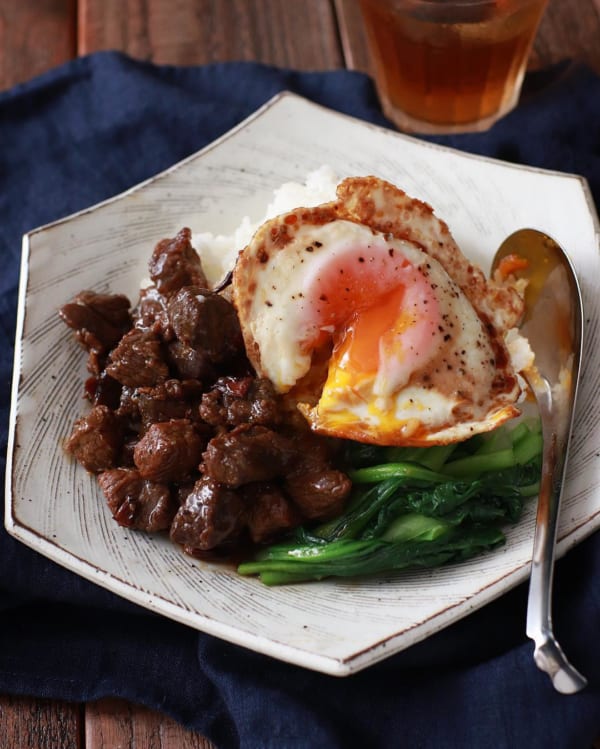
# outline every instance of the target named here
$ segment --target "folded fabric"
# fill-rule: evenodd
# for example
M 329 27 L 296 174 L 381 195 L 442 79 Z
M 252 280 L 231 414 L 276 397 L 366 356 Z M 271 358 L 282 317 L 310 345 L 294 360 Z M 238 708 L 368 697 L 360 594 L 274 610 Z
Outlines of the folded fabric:
M 591 681 L 586 690 L 570 697 L 558 695 L 532 662 L 533 645 L 524 636 L 526 590 L 522 586 L 422 643 L 352 677 L 341 679 L 321 675 L 246 651 L 147 612 L 70 573 L 12 539 L 3 529 L 0 533 L 0 692 L 77 700 L 116 695 L 165 711 L 186 725 L 200 730 L 222 748 L 311 747 L 406 747 L 587 748 L 600 736 L 600 599 L 600 538 L 598 534 L 579 545 L 558 563 L 555 579 L 555 624 L 566 650 Z M 232 127 L 281 90 L 288 89 L 331 108 L 388 127 L 371 82 L 365 75 L 344 71 L 301 73 L 248 63 L 220 64 L 194 68 L 158 67 L 134 61 L 118 53 L 99 53 L 73 62 L 0 95 L 0 440 L 4 472 L 21 234 L 114 195 L 191 154 Z M 521 106 L 486 133 L 432 138 L 447 145 L 524 164 L 582 174 L 587 178 L 596 202 L 600 206 L 600 80 L 585 68 L 568 68 L 530 77 Z

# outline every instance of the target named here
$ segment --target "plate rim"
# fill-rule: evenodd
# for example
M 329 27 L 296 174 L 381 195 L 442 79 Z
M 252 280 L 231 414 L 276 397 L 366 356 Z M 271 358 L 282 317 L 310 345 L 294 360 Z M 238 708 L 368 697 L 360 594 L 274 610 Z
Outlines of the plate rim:
M 324 655 L 249 633 L 195 611 L 187 611 L 159 595 L 141 589 L 105 570 L 100 569 L 50 540 L 17 519 L 15 512 L 16 495 L 13 490 L 19 419 L 17 404 L 22 375 L 23 336 L 27 312 L 27 295 L 33 236 L 74 220 L 102 207 L 119 201 L 170 175 L 185 165 L 216 148 L 280 103 L 290 99 L 381 132 L 387 136 L 404 139 L 429 149 L 452 153 L 457 157 L 490 163 L 505 169 L 538 173 L 552 177 L 578 181 L 594 226 L 596 250 L 600 251 L 600 223 L 587 178 L 581 175 L 503 161 L 497 158 L 464 152 L 453 147 L 427 141 L 342 113 L 286 90 L 276 94 L 239 123 L 205 146 L 172 165 L 123 191 L 73 213 L 37 227 L 25 233 L 22 238 L 22 245 L 13 367 L 6 460 L 4 525 L 8 533 L 32 549 L 72 572 L 136 604 L 204 633 L 293 664 L 336 676 L 347 676 L 374 664 L 397 652 L 392 643 L 401 638 L 410 640 L 405 647 L 414 645 L 500 596 L 491 592 L 487 595 L 481 593 L 507 579 L 511 581 L 501 595 L 528 578 L 529 562 L 513 569 L 476 591 L 476 604 L 464 614 L 460 609 L 461 600 L 438 612 L 425 621 L 440 620 L 419 637 L 424 622 L 383 638 L 346 657 Z M 561 555 L 594 531 L 582 532 L 582 528 L 589 523 L 589 519 L 562 536 L 558 542 L 557 555 Z
M 584 190 L 591 215 L 595 218 L 596 228 L 600 233 L 600 221 L 591 192 L 588 179 L 580 174 L 505 161 L 495 157 L 467 152 L 454 147 L 437 143 L 392 129 L 392 123 L 387 127 L 364 120 L 356 116 L 347 114 L 318 103 L 289 90 L 283 90 L 274 95 L 253 112 L 231 128 L 204 146 L 166 168 L 131 186 L 122 191 L 75 212 L 36 227 L 24 233 L 23 237 L 29 237 L 42 232 L 96 210 L 104 206 L 120 200 L 171 174 L 192 161 L 217 147 L 279 104 L 287 99 L 293 100 L 306 106 L 318 109 L 345 120 L 351 120 L 367 128 L 376 130 L 386 135 L 408 141 L 426 148 L 453 154 L 457 157 L 494 164 L 499 167 L 519 171 L 526 171 L 554 177 L 574 180 L 580 182 Z

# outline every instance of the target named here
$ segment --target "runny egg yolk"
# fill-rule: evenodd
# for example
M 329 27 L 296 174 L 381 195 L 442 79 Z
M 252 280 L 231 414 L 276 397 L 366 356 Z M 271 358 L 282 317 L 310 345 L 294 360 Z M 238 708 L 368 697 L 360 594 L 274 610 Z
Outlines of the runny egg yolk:
M 329 364 L 328 377 L 321 398 L 323 404 L 350 387 L 357 396 L 366 388 L 365 401 L 373 396 L 387 397 L 406 384 L 414 370 L 423 367 L 435 353 L 440 341 L 440 310 L 434 291 L 427 278 L 427 269 L 413 264 L 397 250 L 380 246 L 355 247 L 331 258 L 310 281 L 306 290 L 318 321 L 313 320 L 312 331 L 318 337 L 331 336 L 334 344 Z M 312 348 L 316 342 L 314 337 L 305 344 Z
M 371 306 L 358 313 L 352 314 L 338 335 L 338 341 L 333 350 L 332 360 L 340 367 L 356 375 L 365 373 L 376 374 L 380 365 L 381 350 L 383 341 L 392 337 L 401 337 L 403 331 L 410 327 L 411 321 L 408 315 L 401 309 L 405 293 L 404 285 L 399 287 L 381 297 Z

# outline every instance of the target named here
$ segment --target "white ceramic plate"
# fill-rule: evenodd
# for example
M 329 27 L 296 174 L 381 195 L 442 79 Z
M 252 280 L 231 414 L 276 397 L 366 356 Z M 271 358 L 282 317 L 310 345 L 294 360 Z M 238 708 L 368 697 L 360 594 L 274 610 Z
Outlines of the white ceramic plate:
M 463 251 L 487 270 L 495 249 L 506 235 L 523 226 L 542 229 L 569 250 L 583 287 L 587 322 L 583 374 L 559 536 L 560 554 L 600 526 L 600 444 L 598 323 L 600 319 L 598 225 L 586 181 L 580 177 L 515 166 L 434 146 L 335 113 L 284 92 L 221 139 L 171 169 L 111 200 L 24 236 L 7 479 L 6 527 L 15 537 L 60 564 L 134 602 L 203 631 L 273 657 L 331 674 L 347 675 L 416 643 L 498 596 L 526 578 L 531 555 L 534 502 L 517 528 L 510 529 L 506 547 L 459 566 L 379 577 L 365 581 L 324 582 L 270 589 L 227 568 L 192 560 L 164 538 L 128 531 L 114 523 L 93 478 L 63 454 L 60 444 L 85 406 L 81 398 L 86 358 L 55 310 L 83 288 L 125 293 L 134 301 L 154 243 L 187 225 L 195 232 L 231 233 L 244 215 L 260 219 L 275 187 L 287 180 L 302 181 L 308 172 L 329 163 L 339 176 L 377 174 L 433 205 L 438 215 L 446 220 Z

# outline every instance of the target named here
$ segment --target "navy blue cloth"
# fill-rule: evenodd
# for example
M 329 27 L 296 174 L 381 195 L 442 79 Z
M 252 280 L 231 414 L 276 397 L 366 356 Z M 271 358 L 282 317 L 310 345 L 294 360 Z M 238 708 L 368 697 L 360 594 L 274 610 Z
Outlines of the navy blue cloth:
M 422 643 L 345 680 L 321 675 L 254 654 L 147 612 L 74 575 L 11 539 L 3 529 L 0 533 L 0 691 L 82 701 L 114 694 L 166 712 L 186 725 L 202 731 L 223 749 L 387 747 L 531 749 L 588 749 L 600 735 L 600 540 L 597 534 L 575 548 L 557 566 L 555 581 L 555 625 L 561 644 L 591 682 L 586 690 L 575 696 L 559 696 L 532 662 L 532 644 L 524 635 L 526 592 L 524 585 Z M 21 235 L 26 231 L 90 205 L 130 187 L 203 147 L 256 109 L 278 91 L 289 89 L 326 106 L 386 126 L 371 80 L 349 71 L 301 73 L 252 64 L 234 63 L 191 68 L 156 67 L 113 53 L 99 53 L 73 62 L 0 95 L 0 446 L 4 469 Z M 432 139 L 478 154 L 585 175 L 600 206 L 600 81 L 588 69 L 569 68 L 529 77 L 521 106 L 486 133 Z

